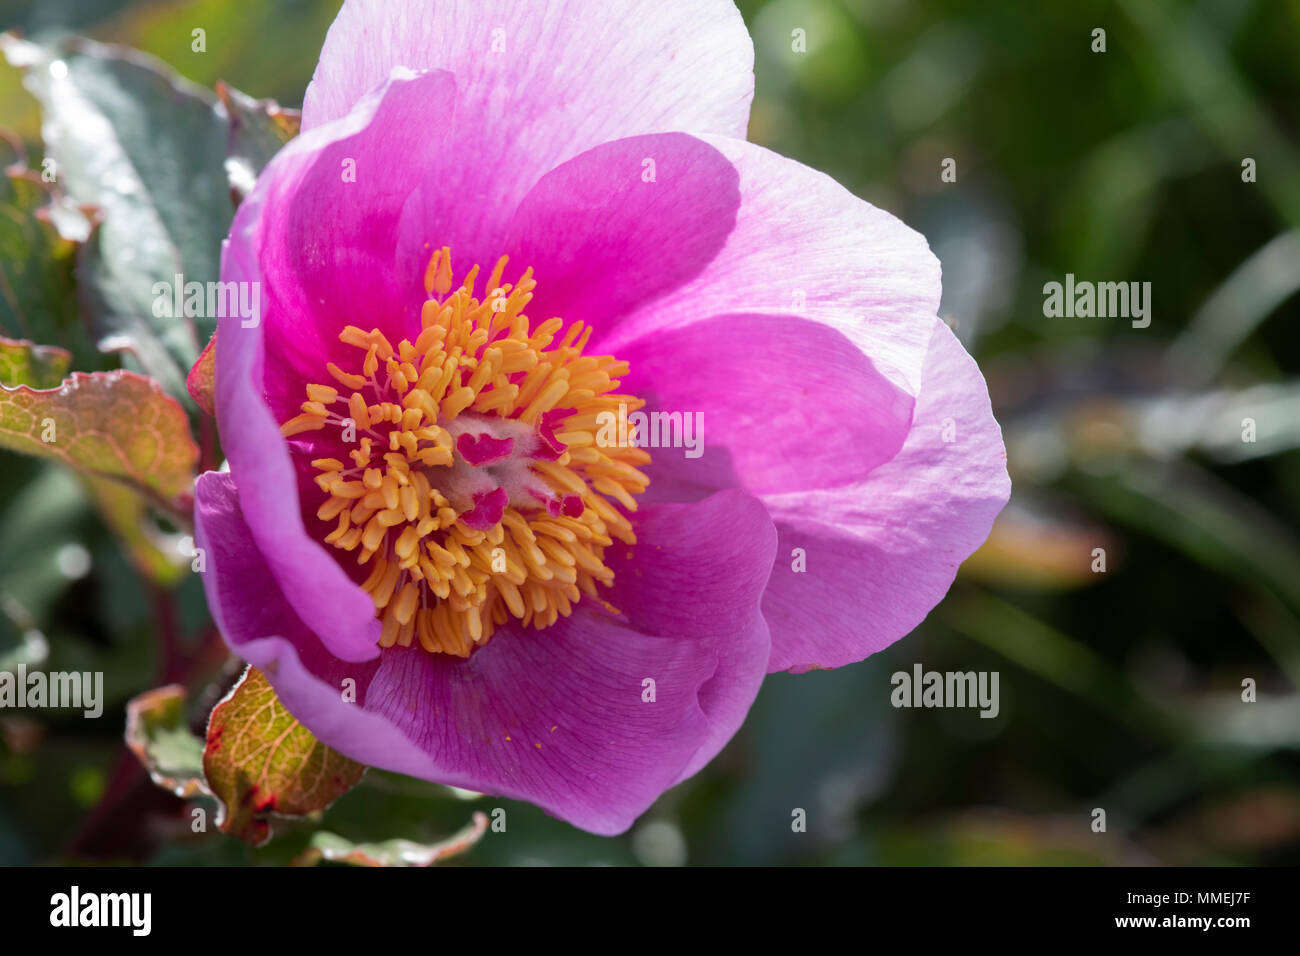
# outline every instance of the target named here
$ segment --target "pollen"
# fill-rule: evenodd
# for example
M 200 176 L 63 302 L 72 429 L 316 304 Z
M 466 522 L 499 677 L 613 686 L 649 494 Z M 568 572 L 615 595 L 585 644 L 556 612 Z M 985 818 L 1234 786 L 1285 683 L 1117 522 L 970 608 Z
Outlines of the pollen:
M 603 555 L 616 539 L 630 546 L 636 541 L 628 516 L 649 480 L 639 467 L 651 461 L 645 449 L 597 441 L 602 423 L 643 407 L 644 401 L 617 391 L 629 367 L 611 356 L 584 356 L 592 329 L 553 317 L 533 327 L 524 311 L 537 285 L 529 268 L 512 284 L 502 282 L 508 259 L 501 257 L 486 282 L 483 299 L 476 298 L 477 265 L 454 290 L 450 249 L 434 250 L 424 276 L 426 293 L 417 337 L 394 343 L 378 330 L 348 325 L 338 337 L 354 353 L 350 364 L 326 363 L 323 382 L 309 385 L 299 413 L 281 426 L 295 454 L 308 455 L 314 480 L 323 496 L 316 518 L 334 525 L 323 540 L 367 570 L 362 588 L 372 597 L 381 626 L 380 647 L 419 646 L 429 652 L 467 657 L 510 618 L 541 630 L 568 615 L 584 596 L 602 603 L 598 587 L 613 583 Z

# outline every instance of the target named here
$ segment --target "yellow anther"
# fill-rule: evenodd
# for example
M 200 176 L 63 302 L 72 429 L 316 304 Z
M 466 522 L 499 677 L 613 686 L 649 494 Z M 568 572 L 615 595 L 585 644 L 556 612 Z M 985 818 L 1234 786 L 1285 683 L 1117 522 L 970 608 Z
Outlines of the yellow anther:
M 476 298 L 477 266 L 455 290 L 449 248 L 432 253 L 424 278 L 428 294 L 416 339 L 393 342 L 378 329 L 346 325 L 338 339 L 359 352 L 350 370 L 326 363 L 331 384 L 308 384 L 303 412 L 281 426 L 286 437 L 311 431 L 315 480 L 325 496 L 315 511 L 321 521 L 338 521 L 324 540 L 341 551 L 355 552 L 358 564 L 373 563 L 363 584 L 381 621 L 382 647 L 418 645 L 428 652 L 467 656 L 508 621 L 543 629 L 567 614 L 584 595 L 599 600 L 598 586 L 613 581 L 603 553 L 615 541 L 634 543 L 631 524 L 614 503 L 631 512 L 648 479 L 637 467 L 650 460 L 643 448 L 605 446 L 596 437 L 610 413 L 637 411 L 644 403 L 615 391 L 628 366 L 609 356 L 583 356 L 592 327 L 552 317 L 534 327 L 524 313 L 536 284 L 529 269 L 514 284 L 503 282 L 507 259 L 499 259 Z M 479 467 L 459 458 L 454 437 L 481 420 L 492 435 L 519 434 L 519 428 L 541 429 L 547 411 L 567 410 L 558 439 L 568 448 L 554 461 L 517 450 L 506 457 L 526 480 L 513 479 L 499 524 L 472 529 L 460 520 L 474 505 L 459 483 L 476 474 L 472 488 L 492 488 L 495 458 Z M 563 496 L 576 496 L 582 505 L 581 515 L 550 514 Z M 535 451 L 543 440 L 536 431 L 521 447 Z M 343 438 L 348 420 L 367 435 Z M 346 404 L 346 411 L 329 411 L 336 401 Z

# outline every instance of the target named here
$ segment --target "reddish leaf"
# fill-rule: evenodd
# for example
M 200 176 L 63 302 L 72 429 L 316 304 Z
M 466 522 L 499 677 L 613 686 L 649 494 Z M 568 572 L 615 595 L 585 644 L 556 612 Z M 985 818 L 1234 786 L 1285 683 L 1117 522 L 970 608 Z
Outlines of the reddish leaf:
M 152 380 L 127 371 L 75 373 L 56 389 L 39 390 L 24 386 L 0 389 L 0 447 L 60 461 L 88 475 L 126 483 L 164 505 L 172 505 L 190 490 L 198 455 L 184 410 Z
M 288 712 L 261 671 L 250 667 L 232 692 L 214 708 L 209 720 L 203 766 L 209 785 L 223 805 L 219 828 L 257 847 L 270 837 L 269 815 L 300 816 L 325 808 L 359 781 L 366 768 L 322 744 Z
M 212 416 L 216 416 L 215 401 L 215 348 L 217 335 L 215 331 L 188 374 L 186 381 L 187 391 L 203 411 Z

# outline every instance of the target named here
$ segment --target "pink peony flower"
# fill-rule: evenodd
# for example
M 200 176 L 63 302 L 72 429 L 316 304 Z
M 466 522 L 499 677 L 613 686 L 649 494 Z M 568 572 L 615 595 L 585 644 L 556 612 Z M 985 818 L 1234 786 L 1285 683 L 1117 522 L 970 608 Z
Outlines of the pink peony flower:
M 1009 493 L 1003 445 L 978 368 L 937 315 L 940 267 L 922 237 L 817 172 L 744 141 L 752 89 L 752 42 L 729 0 L 664 0 L 651 15 L 631 0 L 385 2 L 347 0 L 329 33 L 305 101 L 302 133 L 273 160 L 239 210 L 223 253 L 222 280 L 260 284 L 261 324 L 222 320 L 216 347 L 217 416 L 230 471 L 200 477 L 196 536 L 207 553 L 209 603 L 232 650 L 266 672 L 286 706 L 323 741 L 358 761 L 446 784 L 527 800 L 582 828 L 609 835 L 624 830 L 664 790 L 698 772 L 739 728 L 766 672 L 843 666 L 880 650 L 915 627 L 946 592 L 960 563 L 983 541 Z M 703 448 L 647 447 L 649 425 L 622 441 L 614 424 L 657 412 L 704 424 Z

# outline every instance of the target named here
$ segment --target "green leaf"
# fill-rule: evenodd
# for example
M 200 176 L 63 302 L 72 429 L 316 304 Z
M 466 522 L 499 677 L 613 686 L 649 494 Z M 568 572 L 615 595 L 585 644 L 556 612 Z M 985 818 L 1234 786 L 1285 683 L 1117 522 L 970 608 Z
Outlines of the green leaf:
M 87 544 L 85 524 L 89 516 L 84 486 L 71 471 L 52 462 L 28 461 L 6 456 L 3 478 L 26 472 L 30 480 L 8 486 L 0 496 L 0 612 L 14 619 L 19 631 L 40 630 L 50 625 L 58 602 L 72 583 L 59 567 L 58 553 L 69 544 Z
M 57 389 L 36 390 L 26 386 L 0 389 L 0 447 L 60 461 L 90 476 L 122 481 L 137 489 L 163 507 L 184 510 L 184 497 L 190 493 L 198 454 L 185 413 L 176 402 L 163 393 L 155 381 L 119 369 L 113 372 L 75 373 Z
M 488 819 L 485 813 L 476 812 L 470 824 L 451 837 L 433 844 L 422 844 L 403 839 L 395 839 L 376 843 L 354 843 L 333 833 L 322 831 L 314 834 L 306 851 L 294 861 L 296 865 L 310 866 L 324 861 L 371 867 L 426 867 L 468 851 L 481 839 L 487 830 Z
M 1256 502 L 1210 472 L 1183 460 L 1157 464 L 1136 461 L 1108 476 L 1081 475 L 1076 479 L 1094 505 L 1114 519 L 1164 541 L 1204 566 L 1250 587 L 1261 586 L 1272 592 L 1300 621 L 1300 541 L 1292 530 Z
M 52 199 L 47 185 L 33 171 L 11 168 L 0 179 L 0 334 L 64 346 L 85 357 L 92 351 L 80 321 L 74 281 L 75 242 L 61 236 L 54 222 L 72 210 Z
M 224 83 L 218 83 L 216 89 L 228 117 L 230 126 L 227 151 L 226 168 L 232 190 L 241 198 L 249 192 L 261 171 L 282 146 L 299 133 L 301 118 L 300 111 L 283 108 L 272 99 L 257 100 Z
M 367 768 L 322 744 L 288 712 L 263 674 L 251 666 L 231 693 L 213 709 L 209 722 L 203 764 L 209 785 L 224 807 L 218 827 L 254 846 L 263 845 L 270 837 L 269 818 L 272 813 L 296 817 L 324 809 L 359 781 Z
M 1141 733 L 1158 733 L 1177 738 L 1182 732 L 1179 715 L 1164 712 L 1136 693 L 1123 676 L 1089 645 L 1059 632 L 1020 607 L 987 593 L 972 592 L 943 601 L 938 615 L 955 631 L 981 643 L 1049 683 L 1092 704 L 1101 712 Z
M 1269 157 L 1276 173 L 1260 179 L 1259 189 L 1291 225 L 1300 225 L 1300 151 L 1258 98 L 1254 97 L 1249 84 L 1223 40 L 1202 10 L 1165 0 L 1124 0 L 1118 5 L 1138 29 L 1154 66 L 1161 70 L 1160 81 L 1169 96 L 1187 101 L 1179 110 L 1187 109 L 1233 163 L 1239 161 L 1241 143 L 1250 143 L 1253 155 Z
M 0 44 L 10 63 L 25 70 L 24 83 L 43 107 L 43 129 L 47 155 L 54 160 L 58 184 L 76 202 L 96 205 L 102 212 L 102 225 L 88 243 L 82 269 L 94 307 L 94 324 L 104 351 L 122 351 L 175 396 L 184 396 L 184 377 L 215 325 L 215 317 L 155 316 L 155 283 L 206 282 L 218 280 L 220 243 L 227 233 L 233 213 L 224 166 L 228 123 L 215 97 L 145 54 L 73 38 L 42 46 L 5 34 Z
M 203 745 L 197 736 L 189 731 L 185 718 L 186 692 L 180 685 L 169 685 L 140 694 L 128 703 L 125 742 L 145 767 L 155 783 L 182 798 L 209 796 L 210 792 L 203 778 Z
M 1249 256 L 1216 288 L 1191 317 L 1171 347 L 1168 362 L 1181 370 L 1187 379 L 1203 385 L 1217 377 L 1233 352 L 1253 334 L 1265 320 L 1300 289 L 1300 229 L 1293 229 L 1276 236 Z
M 53 388 L 61 383 L 68 371 L 72 358 L 67 350 L 53 346 L 41 346 L 25 340 L 14 340 L 0 337 L 0 384 L 9 387 L 24 385 L 39 389 Z
M 116 536 L 135 568 L 149 580 L 165 587 L 171 587 L 179 583 L 188 573 L 190 563 L 180 551 L 181 536 L 164 532 L 154 520 L 147 499 L 127 486 L 107 479 L 87 477 L 86 482 L 103 521 Z

